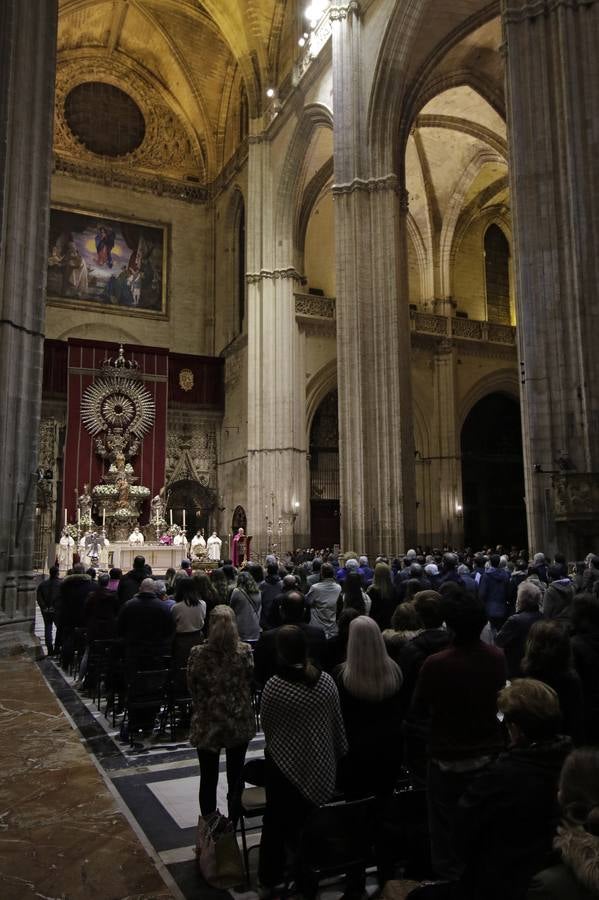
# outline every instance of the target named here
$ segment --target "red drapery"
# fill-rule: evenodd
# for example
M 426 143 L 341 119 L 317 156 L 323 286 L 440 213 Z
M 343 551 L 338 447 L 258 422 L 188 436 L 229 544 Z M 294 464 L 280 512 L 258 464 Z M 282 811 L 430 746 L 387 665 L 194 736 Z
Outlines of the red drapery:
M 108 464 L 96 454 L 93 440 L 81 421 L 80 408 L 83 393 L 99 374 L 98 367 L 107 356 L 115 356 L 118 352 L 118 344 L 71 339 L 68 344 L 67 428 L 63 472 L 63 510 L 67 508 L 70 523 L 76 521 L 76 498 L 87 482 L 91 488 L 101 482 L 101 477 Z M 149 488 L 153 497 L 164 484 L 165 469 L 168 380 L 168 350 L 130 345 L 124 345 L 125 356 L 139 364 L 144 386 L 154 399 L 156 411 L 153 429 L 144 437 L 140 453 L 131 461 L 139 483 Z M 142 509 L 142 523 L 149 518 L 149 500 Z

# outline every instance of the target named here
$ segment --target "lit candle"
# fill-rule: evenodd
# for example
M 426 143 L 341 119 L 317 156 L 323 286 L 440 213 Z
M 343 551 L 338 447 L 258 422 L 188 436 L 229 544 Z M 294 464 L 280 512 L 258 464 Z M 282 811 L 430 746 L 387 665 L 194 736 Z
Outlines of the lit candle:
M 183 530 L 187 529 L 186 528 L 186 512 L 184 508 L 183 510 Z
M 170 525 L 172 528 L 173 522 L 173 518 L 172 509 L 169 510 L 170 520 Z

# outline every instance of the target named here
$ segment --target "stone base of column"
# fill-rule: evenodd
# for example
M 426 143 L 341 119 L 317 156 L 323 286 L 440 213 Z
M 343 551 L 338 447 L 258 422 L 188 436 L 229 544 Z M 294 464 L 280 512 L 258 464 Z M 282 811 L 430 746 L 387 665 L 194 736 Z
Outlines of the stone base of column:
M 29 657 L 35 660 L 42 659 L 44 655 L 40 641 L 34 634 L 35 620 L 27 619 L 20 621 L 12 619 L 0 623 L 0 658 L 20 655 L 24 653 Z

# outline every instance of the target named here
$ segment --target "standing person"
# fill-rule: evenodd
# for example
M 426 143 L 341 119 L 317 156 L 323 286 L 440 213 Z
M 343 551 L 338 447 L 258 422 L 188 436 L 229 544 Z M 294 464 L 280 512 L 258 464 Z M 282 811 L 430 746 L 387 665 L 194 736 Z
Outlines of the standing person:
M 432 863 L 437 876 L 452 881 L 459 880 L 463 867 L 453 844 L 453 834 L 458 801 L 472 780 L 503 748 L 503 736 L 496 715 L 496 696 L 507 680 L 503 651 L 480 641 L 480 633 L 486 623 L 485 610 L 480 600 L 462 591 L 453 591 L 443 597 L 441 610 L 451 637 L 451 646 L 428 657 L 421 667 L 412 702 L 412 715 L 421 719 L 430 715 L 429 760 L 427 779 L 427 795 Z
M 568 623 L 571 615 L 571 606 L 575 593 L 575 588 L 571 580 L 567 575 L 563 575 L 561 565 L 548 567 L 548 586 L 545 592 L 543 608 L 543 617 L 550 619 L 557 619 Z
M 500 629 L 507 618 L 509 586 L 510 576 L 506 568 L 500 566 L 500 557 L 494 553 L 490 558 L 490 565 L 482 577 L 479 584 L 479 596 L 484 604 L 488 619 L 495 634 Z
M 270 616 L 274 601 L 281 593 L 283 588 L 283 584 L 279 574 L 279 568 L 276 561 L 272 561 L 267 564 L 267 574 L 263 581 L 259 584 L 259 588 L 261 595 L 261 608 L 260 623 L 263 630 L 274 627 Z
M 333 567 L 328 563 L 324 563 L 320 568 L 320 580 L 312 585 L 306 597 L 306 604 L 310 609 L 310 621 L 312 625 L 321 627 L 327 639 L 333 638 L 338 633 L 337 616 L 337 603 L 342 588 L 335 580 Z
M 390 627 L 393 614 L 397 605 L 397 593 L 392 581 L 390 568 L 385 563 L 381 562 L 376 564 L 373 576 L 373 581 L 366 591 L 371 601 L 370 615 L 382 631 Z
M 352 608 L 357 610 L 360 615 L 368 615 L 372 604 L 371 598 L 366 595 L 362 588 L 362 579 L 357 571 L 349 571 L 344 579 L 342 586 L 342 594 L 339 596 L 337 609 L 339 614 L 343 609 Z
M 130 599 L 138 593 L 141 583 L 147 576 L 145 560 L 144 556 L 136 556 L 133 561 L 133 566 L 131 570 L 124 575 L 121 579 L 118 586 L 117 593 L 119 606 L 122 607 Z
M 584 705 L 581 681 L 573 665 L 573 659 L 569 633 L 560 621 L 541 619 L 532 625 L 529 631 L 525 654 L 521 664 L 522 675 L 544 682 L 554 689 L 559 699 L 563 720 L 563 733 L 570 736 L 575 744 L 582 744 L 584 735 Z
M 471 783 L 459 802 L 456 820 L 456 844 L 466 866 L 461 882 L 459 895 L 462 900 L 524 900 L 531 877 L 545 864 L 551 852 L 552 841 L 559 819 L 557 788 L 562 766 L 571 749 L 571 741 L 561 734 L 561 717 L 558 697 L 553 690 L 542 682 L 527 678 L 517 680 L 499 693 L 498 707 L 510 736 L 509 748 Z
M 257 584 L 249 572 L 243 571 L 238 576 L 236 585 L 231 595 L 230 604 L 236 616 L 240 639 L 254 643 L 260 638 L 261 595 Z
M 59 610 L 58 619 L 59 638 L 61 642 L 61 660 L 63 668 L 67 669 L 72 663 L 75 653 L 75 629 L 84 627 L 84 616 L 85 602 L 88 595 L 95 587 L 90 576 L 86 574 L 83 564 L 79 563 L 73 566 L 72 574 L 65 577 L 61 582 L 58 597 Z
M 525 652 L 527 638 L 532 625 L 541 618 L 539 604 L 542 597 L 540 589 L 533 582 L 522 581 L 517 590 L 516 613 L 509 617 L 496 636 L 495 641 L 496 646 L 503 648 L 506 658 L 508 678 L 512 679 L 521 676 L 521 662 Z
M 400 691 L 402 683 L 401 669 L 389 656 L 379 627 L 370 617 L 359 616 L 350 623 L 346 660 L 338 669 L 336 680 L 349 749 L 343 765 L 346 796 L 351 799 L 374 795 L 380 799 L 392 794 L 401 766 L 402 748 Z
M 188 681 L 193 707 L 189 742 L 197 748 L 200 771 L 199 803 L 202 816 L 206 816 L 217 808 L 217 791 L 220 751 L 225 748 L 229 815 L 234 815 L 242 785 L 241 779 L 248 743 L 255 734 L 255 722 L 251 700 L 251 685 L 253 666 L 251 648 L 240 640 L 234 613 L 230 607 L 220 604 L 212 609 L 207 640 L 191 649 L 187 665 Z
M 184 578 L 177 582 L 174 595 L 175 603 L 171 610 L 171 613 L 177 633 L 186 633 L 199 631 L 203 628 L 206 616 L 206 602 L 200 598 L 195 578 Z
M 259 879 L 264 887 L 273 888 L 284 879 L 285 849 L 292 851 L 300 891 L 304 887 L 298 865 L 297 854 L 301 830 L 311 811 L 331 800 L 335 787 L 338 760 L 347 753 L 347 743 L 336 685 L 328 674 L 321 672 L 308 661 L 306 636 L 296 626 L 283 626 L 278 633 L 279 673 L 270 679 L 264 689 L 261 702 L 261 717 L 265 738 L 266 782 L 266 804 L 260 848 Z M 312 894 L 314 886 L 310 885 L 303 893 Z
M 585 570 L 582 577 L 581 587 L 580 589 L 582 593 L 586 592 L 593 593 L 595 586 L 599 581 L 599 556 L 593 554 L 589 554 L 586 559 L 587 568 Z
M 599 745 L 599 597 L 595 594 L 584 593 L 575 598 L 573 606 L 572 624 L 574 629 L 572 645 L 574 664 L 582 683 L 585 725 L 585 741 L 590 744 Z
M 47 656 L 54 656 L 53 637 L 53 625 L 55 617 L 60 589 L 61 581 L 59 577 L 59 569 L 56 565 L 49 569 L 49 577 L 39 584 L 37 590 L 37 602 L 43 618 L 44 626 L 44 637 L 46 646 Z
M 562 813 L 562 823 L 553 844 L 558 856 L 554 864 L 540 872 L 533 878 L 525 900 L 592 900 L 599 895 L 599 791 L 599 751 L 593 747 L 574 750 L 564 763 L 560 779 L 558 798 Z

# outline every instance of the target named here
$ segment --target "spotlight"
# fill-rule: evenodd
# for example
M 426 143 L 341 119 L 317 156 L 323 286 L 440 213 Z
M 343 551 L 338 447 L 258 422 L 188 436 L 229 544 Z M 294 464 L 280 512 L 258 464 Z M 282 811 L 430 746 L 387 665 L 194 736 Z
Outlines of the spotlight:
M 271 87 L 269 87 L 266 91 L 266 96 L 270 99 L 274 97 L 275 95 L 275 89 Z
M 299 47 L 302 48 L 305 46 L 306 42 L 305 38 L 303 36 L 299 38 L 298 43 Z

